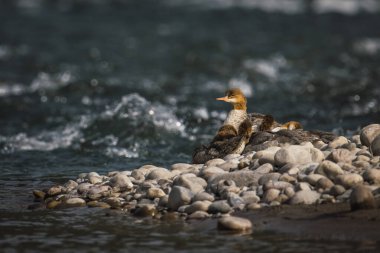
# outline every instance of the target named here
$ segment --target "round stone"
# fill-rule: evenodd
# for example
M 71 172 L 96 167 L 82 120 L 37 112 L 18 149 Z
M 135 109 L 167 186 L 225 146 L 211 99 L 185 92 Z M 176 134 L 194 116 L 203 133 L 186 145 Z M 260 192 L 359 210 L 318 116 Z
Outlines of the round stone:
M 363 180 L 362 176 L 352 173 L 351 174 L 347 174 L 341 175 L 338 176 L 335 181 L 339 184 L 343 186 L 347 189 L 357 185 L 360 184 L 362 184 L 364 180 Z
M 184 174 L 179 176 L 174 180 L 173 185 L 177 185 L 180 186 L 185 187 L 191 190 L 194 194 L 200 192 L 204 191 L 204 190 L 207 185 L 207 183 L 203 178 L 195 176 L 194 174 L 188 173 L 189 174 Z
M 208 212 L 212 214 L 221 213 L 227 213 L 231 211 L 232 210 L 227 201 L 225 200 L 219 200 L 221 201 L 216 201 L 211 204 L 208 209 Z
M 334 196 L 338 196 L 343 194 L 343 192 L 344 194 L 346 190 L 345 189 L 342 185 L 335 185 L 330 189 L 329 193 Z
M 168 170 L 164 168 L 158 168 L 154 169 L 148 174 L 146 178 L 149 180 L 153 180 L 168 179 L 172 179 L 175 175 L 175 174 Z
M 46 193 L 42 191 L 38 190 L 33 190 L 33 194 L 36 199 L 44 199 L 46 195 Z
M 334 179 L 339 175 L 343 174 L 344 172 L 339 165 L 331 161 L 326 160 L 322 162 L 316 170 L 315 172 L 318 174 L 324 175 L 328 177 L 330 179 Z
M 84 199 L 78 198 L 71 198 L 66 200 L 65 199 L 64 205 L 67 207 L 79 207 L 86 206 L 86 201 Z
M 168 201 L 168 205 L 169 209 L 174 210 L 172 211 L 177 211 L 180 206 L 186 205 L 190 204 L 193 196 L 193 193 L 188 189 L 184 187 L 178 186 L 174 186 L 171 191 L 169 195 Z
M 317 192 L 309 190 L 303 190 L 295 193 L 293 197 L 290 200 L 290 204 L 313 204 L 317 202 L 320 197 L 320 194 Z
M 361 130 L 360 137 L 361 143 L 366 146 L 369 147 L 374 139 L 380 134 L 380 124 L 372 124 L 365 127 Z
M 222 169 L 218 167 L 212 166 L 208 166 L 210 167 L 205 167 L 200 170 L 200 176 L 207 180 L 212 177 L 218 175 L 228 173 Z
M 205 165 L 206 166 L 208 167 L 217 166 L 221 164 L 225 163 L 225 160 L 218 158 L 214 159 L 213 159 L 206 162 Z
M 276 189 L 271 189 L 267 190 L 264 194 L 263 201 L 267 203 L 269 203 L 273 201 L 279 196 L 280 192 L 280 190 Z
M 134 214 L 134 215 L 142 217 L 155 216 L 158 212 L 154 204 L 139 204 L 136 208 Z
M 205 192 L 201 192 L 197 193 L 193 198 L 194 203 L 196 201 L 202 201 L 206 200 L 212 202 L 214 201 L 214 196 L 209 193 Z
M 316 184 L 316 188 L 320 188 L 325 190 L 330 189 L 334 186 L 334 184 L 330 179 L 326 178 L 322 178 L 318 180 Z
M 151 199 L 160 198 L 166 195 L 164 191 L 162 189 L 158 188 L 150 188 L 148 189 L 146 194 L 147 198 Z
M 193 203 L 192 204 L 185 208 L 185 212 L 189 214 L 191 214 L 198 211 L 202 211 L 206 212 L 211 204 L 213 202 L 207 201 L 197 201 Z
M 310 148 L 308 147 L 297 145 L 293 145 L 283 148 L 282 148 L 278 151 L 276 153 L 274 157 L 275 163 L 275 165 L 281 167 L 287 164 L 306 164 L 312 162 L 312 156 L 311 158 Z
M 330 155 L 332 160 L 337 163 L 341 162 L 342 163 L 351 163 L 354 158 L 355 160 L 355 156 L 347 149 L 344 149 L 340 148 L 332 151 Z
M 54 196 L 62 193 L 64 189 L 62 186 L 58 185 L 56 186 L 54 186 L 50 188 L 49 189 L 47 193 L 50 196 Z
M 329 147 L 335 149 L 344 145 L 348 143 L 349 143 L 348 139 L 343 136 L 339 136 L 329 143 Z
M 211 216 L 206 212 L 204 211 L 197 211 L 193 213 L 188 216 L 187 219 L 205 219 Z
M 364 172 L 363 177 L 365 180 L 366 181 L 372 184 L 380 184 L 380 169 L 369 169 Z
M 118 187 L 122 189 L 131 189 L 133 188 L 133 184 L 127 175 L 121 174 L 117 174 L 111 178 L 109 182 L 112 187 Z
M 228 216 L 229 217 L 224 217 L 219 219 L 218 222 L 218 228 L 220 229 L 227 230 L 240 231 L 244 231 L 252 229 L 252 222 L 249 220 L 244 218 Z
M 372 142 L 371 145 L 371 150 L 373 155 L 375 156 L 379 156 L 380 154 L 380 131 L 378 135 Z
M 352 210 L 363 209 L 369 209 L 376 208 L 376 205 L 374 197 L 370 189 L 365 186 L 358 186 L 353 189 L 353 190 L 350 196 L 350 202 L 351 208 Z

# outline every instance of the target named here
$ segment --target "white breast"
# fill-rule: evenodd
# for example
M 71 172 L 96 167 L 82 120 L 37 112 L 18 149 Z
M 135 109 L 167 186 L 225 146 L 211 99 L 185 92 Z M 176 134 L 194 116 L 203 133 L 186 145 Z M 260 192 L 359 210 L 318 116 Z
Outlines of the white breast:
M 231 110 L 228 115 L 225 121 L 224 120 L 224 125 L 231 125 L 238 131 L 240 124 L 247 118 L 247 114 L 245 110 Z

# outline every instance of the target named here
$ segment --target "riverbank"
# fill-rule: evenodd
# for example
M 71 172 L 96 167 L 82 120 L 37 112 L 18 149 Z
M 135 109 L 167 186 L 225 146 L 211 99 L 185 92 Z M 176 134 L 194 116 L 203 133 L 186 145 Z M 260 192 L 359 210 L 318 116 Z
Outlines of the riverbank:
M 347 138 L 341 135 L 327 144 L 320 140 L 313 143 L 307 142 L 300 145 L 276 144 L 259 151 L 251 151 L 241 155 L 231 154 L 222 159 L 213 159 L 203 164 L 191 164 L 181 163 L 173 164 L 170 169 L 150 165 L 146 165 L 131 171 L 113 171 L 101 176 L 96 172 L 82 173 L 74 180 L 70 180 L 62 185 L 56 185 L 44 190 L 34 190 L 34 196 L 38 203 L 30 205 L 30 209 L 48 208 L 53 209 L 88 206 L 93 207 L 115 209 L 134 214 L 139 217 L 152 217 L 156 219 L 181 218 L 188 220 L 201 220 L 209 218 L 218 218 L 218 228 L 248 232 L 253 229 L 274 230 L 281 233 L 328 237 L 338 235 L 348 239 L 353 235 L 351 231 L 364 231 L 360 234 L 372 238 L 378 234 L 375 229 L 379 222 L 380 178 L 380 159 L 378 145 L 380 138 L 380 125 L 374 124 L 363 128 L 360 134 Z M 235 214 L 249 218 L 247 219 L 234 219 Z

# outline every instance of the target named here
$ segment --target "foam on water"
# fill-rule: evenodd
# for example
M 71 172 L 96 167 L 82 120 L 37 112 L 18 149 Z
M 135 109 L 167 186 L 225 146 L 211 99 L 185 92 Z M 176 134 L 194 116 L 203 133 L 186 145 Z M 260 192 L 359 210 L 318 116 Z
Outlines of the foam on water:
M 180 138 L 190 138 L 186 131 L 184 123 L 175 114 L 174 110 L 161 104 L 149 102 L 143 97 L 136 93 L 133 93 L 122 97 L 120 100 L 109 106 L 102 112 L 95 114 L 90 114 L 77 116 L 75 121 L 68 123 L 53 130 L 43 130 L 39 133 L 32 136 L 25 132 L 12 136 L 0 136 L 0 145 L 2 153 L 10 153 L 20 151 L 51 151 L 57 149 L 78 149 L 82 144 L 87 143 L 86 148 L 101 148 L 105 155 L 113 157 L 117 156 L 131 158 L 135 158 L 139 156 L 140 149 L 154 144 L 155 139 L 154 135 L 176 135 Z M 44 83 L 41 87 L 45 87 Z

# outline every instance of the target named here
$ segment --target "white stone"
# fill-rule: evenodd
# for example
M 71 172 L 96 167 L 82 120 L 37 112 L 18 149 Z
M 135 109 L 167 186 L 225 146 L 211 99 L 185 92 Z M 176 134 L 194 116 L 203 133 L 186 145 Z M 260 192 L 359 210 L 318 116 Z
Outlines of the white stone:
M 184 187 L 178 186 L 174 186 L 171 191 L 169 195 L 168 204 L 169 209 L 174 210 L 172 211 L 177 211 L 179 207 L 185 205 L 190 204 L 193 196 L 193 193 L 188 189 Z
M 223 229 L 237 231 L 244 231 L 252 229 L 252 224 L 250 220 L 244 218 L 228 216 L 229 217 L 224 217 L 219 219 L 218 222 L 218 227 L 219 229 Z
M 379 135 L 380 135 L 380 124 L 372 124 L 365 127 L 361 130 L 360 137 L 361 143 L 366 146 L 369 147 L 374 139 Z
M 307 190 L 302 190 L 304 191 L 299 191 L 294 194 L 294 195 L 290 200 L 290 204 L 313 204 L 317 202 L 320 197 L 320 195 L 318 192 Z
M 328 178 L 332 180 L 336 178 L 338 175 L 342 175 L 344 172 L 339 165 L 331 161 L 326 160 L 322 162 L 316 170 L 315 172 L 318 174 L 324 175 L 328 177 Z
M 133 184 L 129 178 L 128 176 L 121 174 L 117 174 L 111 178 L 109 182 L 112 187 L 119 187 L 122 189 L 131 189 L 133 188 Z
M 350 174 L 339 175 L 336 179 L 336 183 L 341 185 L 345 187 L 347 189 L 352 187 L 363 183 L 363 177 L 357 174 L 352 173 Z

